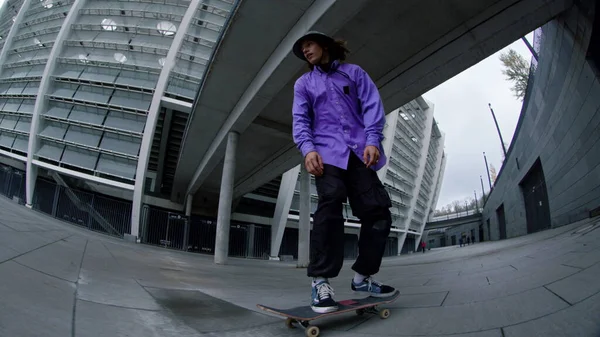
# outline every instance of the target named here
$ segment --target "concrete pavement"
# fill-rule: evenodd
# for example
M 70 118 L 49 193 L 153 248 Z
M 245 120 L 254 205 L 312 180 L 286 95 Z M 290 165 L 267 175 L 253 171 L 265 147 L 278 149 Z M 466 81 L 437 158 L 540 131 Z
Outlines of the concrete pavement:
M 75 227 L 18 205 L 8 199 L 0 197 L 0 336 L 245 336 L 305 336 L 301 329 L 289 330 L 281 319 L 257 310 L 256 303 L 287 307 L 309 303 L 309 282 L 304 269 L 296 269 L 293 263 L 232 259 L 228 265 L 214 265 L 212 256 L 187 253 L 130 243 Z M 514 239 L 457 247 L 447 247 L 400 257 L 386 258 L 378 278 L 399 287 L 402 296 L 389 307 L 392 315 L 386 321 L 374 316 L 341 315 L 313 322 L 321 328 L 321 336 L 504 336 L 600 336 L 600 219 L 589 219 L 563 227 Z M 350 297 L 349 282 L 353 274 L 348 260 L 339 278 L 332 280 L 338 300 Z

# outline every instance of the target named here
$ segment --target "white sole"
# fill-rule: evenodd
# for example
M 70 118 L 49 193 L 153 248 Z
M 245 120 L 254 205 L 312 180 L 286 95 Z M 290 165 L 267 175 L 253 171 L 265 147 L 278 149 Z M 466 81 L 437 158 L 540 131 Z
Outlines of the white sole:
M 326 308 L 315 307 L 311 306 L 311 308 L 314 312 L 322 314 L 338 311 L 338 307 L 324 307 Z
M 354 294 L 367 295 L 372 297 L 381 298 L 385 298 L 393 296 L 395 292 L 387 293 L 385 294 L 371 293 L 363 291 L 353 291 Z

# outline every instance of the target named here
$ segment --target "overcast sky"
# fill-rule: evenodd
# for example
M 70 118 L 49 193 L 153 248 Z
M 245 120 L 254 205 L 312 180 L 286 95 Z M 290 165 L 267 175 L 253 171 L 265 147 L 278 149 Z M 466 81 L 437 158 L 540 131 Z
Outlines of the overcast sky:
M 439 209 L 455 200 L 463 200 L 469 197 L 474 197 L 475 190 L 479 199 L 481 195 L 480 174 L 484 180 L 485 192 L 490 192 L 483 155 L 485 151 L 489 164 L 494 166 L 499 173 L 502 159 L 502 147 L 487 103 L 491 104 L 497 119 L 504 142 L 510 145 L 523 103 L 515 98 L 511 89 L 512 84 L 506 80 L 502 72 L 503 67 L 499 57 L 502 52 L 512 48 L 529 61 L 531 54 L 523 41 L 519 39 L 502 50 L 428 92 L 422 96 L 435 105 L 434 116 L 445 135 L 445 151 L 447 155 L 447 163 L 439 198 L 436 209 Z M 532 43 L 533 34 L 529 33 L 526 38 Z

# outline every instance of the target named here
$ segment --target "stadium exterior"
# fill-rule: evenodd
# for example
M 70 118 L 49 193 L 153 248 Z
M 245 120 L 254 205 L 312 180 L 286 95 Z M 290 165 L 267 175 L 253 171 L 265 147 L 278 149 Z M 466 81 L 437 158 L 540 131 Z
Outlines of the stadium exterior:
M 182 140 L 190 111 L 202 84 L 204 74 L 235 6 L 232 0 L 176 1 L 8 0 L 0 11 L 0 129 L 0 193 L 34 209 L 90 229 L 121 237 L 128 234 L 138 234 L 131 222 L 133 209 L 142 209 L 139 234 L 141 242 L 206 253 L 214 253 L 215 219 L 180 212 L 181 208 L 169 201 Z M 384 143 L 385 151 L 391 158 L 379 174 L 392 198 L 394 224 L 387 256 L 414 250 L 420 239 L 426 222 L 437 201 L 445 164 L 443 137 L 433 117 L 433 107 L 421 97 L 388 114 Z M 252 257 L 294 255 L 297 249 L 298 179 L 300 168 L 296 167 L 281 177 L 239 200 L 232 216 L 230 255 Z M 347 206 L 348 257 L 355 254 L 357 220 Z M 313 194 L 312 212 L 316 206 L 316 198 Z

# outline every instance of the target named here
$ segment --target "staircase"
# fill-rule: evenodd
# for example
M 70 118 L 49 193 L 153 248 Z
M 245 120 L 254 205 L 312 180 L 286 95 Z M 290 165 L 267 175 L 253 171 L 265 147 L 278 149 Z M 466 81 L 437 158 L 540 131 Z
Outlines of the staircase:
M 274 179 L 257 188 L 257 189 L 253 191 L 253 193 L 259 195 L 273 198 L 277 199 L 281 183 L 282 176 L 279 176 Z
M 161 184 L 155 188 L 155 193 L 164 196 L 170 196 L 172 189 L 180 151 L 183 136 L 188 118 L 188 113 L 175 110 L 167 110 L 163 108 L 160 112 L 155 130 L 148 166 L 148 171 L 156 172 L 162 176 L 157 178 L 157 184 Z
M 161 193 L 170 196 L 172 190 L 182 142 L 185 129 L 189 115 L 184 112 L 174 110 L 171 121 L 170 130 L 169 130 L 164 163 L 162 171 L 163 175 Z
M 93 208 L 90 204 L 82 201 L 71 189 L 68 185 L 62 178 L 58 172 L 54 171 L 50 171 L 50 174 L 57 183 L 58 185 L 63 186 L 67 196 L 72 203 L 81 211 L 87 212 L 108 234 L 118 236 L 120 237 L 124 235 L 119 232 Z

